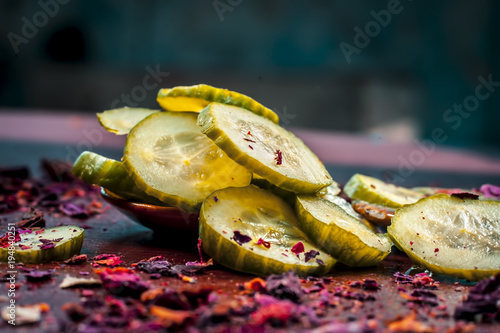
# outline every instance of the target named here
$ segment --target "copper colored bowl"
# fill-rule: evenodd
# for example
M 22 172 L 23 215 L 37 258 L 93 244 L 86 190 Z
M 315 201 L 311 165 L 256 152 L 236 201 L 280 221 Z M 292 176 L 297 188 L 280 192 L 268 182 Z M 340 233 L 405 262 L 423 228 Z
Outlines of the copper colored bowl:
M 134 221 L 147 227 L 153 230 L 167 230 L 165 229 L 176 230 L 189 231 L 194 233 L 198 233 L 198 214 L 187 213 L 177 208 L 173 207 L 158 206 L 154 205 L 135 202 L 127 200 L 101 187 L 101 195 L 108 203 L 112 205 L 125 215 Z

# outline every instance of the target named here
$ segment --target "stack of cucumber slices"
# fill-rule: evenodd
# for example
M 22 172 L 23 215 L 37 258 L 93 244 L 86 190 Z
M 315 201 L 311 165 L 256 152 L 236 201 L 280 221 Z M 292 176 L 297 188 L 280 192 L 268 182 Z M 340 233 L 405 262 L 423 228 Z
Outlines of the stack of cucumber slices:
M 291 269 L 302 275 L 320 275 L 329 272 L 337 261 L 353 267 L 376 265 L 390 253 L 393 241 L 416 262 L 434 271 L 470 279 L 476 279 L 500 271 L 500 238 L 500 203 L 450 197 L 444 194 L 427 198 L 421 191 L 398 187 L 370 177 L 357 174 L 346 184 L 343 195 L 355 201 L 370 204 L 370 210 L 356 211 L 351 204 L 340 196 L 341 189 L 314 153 L 296 136 L 278 125 L 279 119 L 275 113 L 249 97 L 242 94 L 205 85 L 160 89 L 157 100 L 164 110 L 125 108 L 105 111 L 98 114 L 100 125 L 118 135 L 127 134 L 127 140 L 122 160 L 117 161 L 89 152 L 82 153 L 73 166 L 74 174 L 87 182 L 101 186 L 124 198 L 150 204 L 176 207 L 187 212 L 199 212 L 200 222 L 199 233 L 205 252 L 217 262 L 235 270 L 261 275 L 281 273 Z M 378 214 L 393 222 L 386 233 L 370 221 Z M 432 252 L 439 247 L 439 256 Z M 474 260 L 472 254 L 481 251 Z

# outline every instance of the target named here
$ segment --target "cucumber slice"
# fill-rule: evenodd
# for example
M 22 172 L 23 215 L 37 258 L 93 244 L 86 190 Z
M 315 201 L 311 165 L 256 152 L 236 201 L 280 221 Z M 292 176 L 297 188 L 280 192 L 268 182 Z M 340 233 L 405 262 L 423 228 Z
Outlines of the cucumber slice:
M 202 132 L 210 138 L 233 159 L 253 172 L 264 178 L 273 184 L 290 191 L 297 193 L 308 193 L 312 194 L 325 187 L 330 185 L 333 181 L 324 166 L 314 153 L 298 138 L 290 132 L 268 120 L 244 109 L 217 103 L 212 103 L 201 112 L 198 117 L 198 123 L 202 128 Z
M 13 244 L 15 253 L 11 255 L 12 248 L 0 248 L 0 262 L 31 263 L 35 264 L 53 261 L 61 261 L 70 258 L 74 255 L 80 253 L 84 238 L 84 229 L 76 226 L 60 226 L 58 227 L 45 229 L 40 232 L 33 230 L 29 233 L 20 234 L 21 240 Z
M 277 196 L 267 191 L 252 185 L 244 188 L 227 188 L 215 192 L 204 200 L 200 213 L 200 236 L 205 252 L 223 265 L 236 270 L 259 275 L 278 274 L 288 271 L 292 269 L 300 275 L 320 275 L 328 272 L 335 263 L 334 259 L 309 241 L 307 236 L 298 228 L 299 223 L 293 209 Z M 300 242 L 304 247 L 304 251 L 297 256 L 291 249 Z M 305 252 L 314 256 L 306 262 Z M 260 239 L 270 246 L 258 245 Z M 312 251 L 319 251 L 316 257 Z M 242 241 L 243 236 L 249 237 Z
M 122 163 L 118 161 L 104 157 L 96 153 L 85 151 L 80 154 L 73 166 L 72 171 L 75 176 L 90 184 L 98 185 L 126 199 L 128 199 L 154 205 L 165 206 L 166 204 L 154 197 L 148 195 L 137 187 L 126 169 Z
M 108 110 L 97 114 L 98 122 L 108 131 L 120 135 L 128 134 L 131 129 L 138 123 L 143 119 L 153 113 L 161 111 L 143 108 L 135 108 L 123 107 L 123 108 Z
M 159 89 L 157 100 L 161 107 L 169 111 L 185 111 L 200 112 L 211 103 L 216 102 L 241 107 L 266 118 L 277 124 L 279 121 L 279 116 L 270 109 L 265 107 L 251 98 L 245 95 L 225 89 L 217 88 L 204 84 L 190 86 L 180 86 L 168 89 Z
M 387 183 L 375 178 L 355 173 L 345 185 L 343 190 L 350 198 L 380 205 L 396 208 L 402 207 L 404 205 L 414 203 L 424 197 L 421 193 L 402 187 Z
M 372 266 L 377 264 L 385 258 L 391 251 L 392 243 L 387 235 L 375 233 L 369 223 L 361 217 L 355 217 L 339 206 L 331 202 L 316 196 L 298 195 L 296 203 L 296 209 L 302 229 L 320 246 L 337 259 L 347 265 L 356 267 L 365 266 Z
M 153 196 L 168 204 L 190 212 L 197 211 L 205 197 L 217 189 L 233 186 L 238 187 L 250 185 L 252 175 L 250 171 L 235 162 L 231 159 L 207 137 L 201 133 L 200 128 L 196 125 L 197 114 L 186 112 L 160 112 L 151 115 L 142 121 L 132 129 L 128 136 L 123 158 L 123 162 L 137 186 L 149 195 Z
M 388 229 L 388 233 L 398 246 L 415 262 L 434 272 L 471 280 L 477 280 L 488 277 L 500 272 L 500 202 L 465 199 L 445 194 L 439 194 L 422 200 L 414 204 L 406 206 L 397 210 Z

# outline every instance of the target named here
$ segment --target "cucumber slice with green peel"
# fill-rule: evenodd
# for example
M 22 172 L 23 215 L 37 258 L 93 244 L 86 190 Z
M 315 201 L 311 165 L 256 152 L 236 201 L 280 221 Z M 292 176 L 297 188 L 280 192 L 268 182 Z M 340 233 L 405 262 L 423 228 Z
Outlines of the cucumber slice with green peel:
M 445 194 L 439 194 L 421 200 L 414 204 L 406 206 L 397 210 L 390 225 L 387 229 L 390 236 L 394 241 L 410 258 L 414 262 L 434 272 L 469 280 L 477 280 L 489 277 L 500 272 L 500 202 L 467 199 Z
M 379 179 L 359 174 L 354 174 L 344 186 L 343 190 L 350 198 L 380 205 L 396 208 L 403 207 L 401 206 L 414 203 L 424 197 L 424 195 L 415 191 L 384 182 Z
M 120 135 L 128 134 L 131 129 L 138 123 L 145 118 L 153 113 L 160 112 L 160 110 L 156 110 L 143 108 L 135 108 L 123 107 L 123 108 L 108 110 L 96 114 L 99 122 L 107 131 Z
M 313 194 L 325 187 L 330 185 L 333 181 L 324 166 L 314 153 L 295 135 L 265 118 L 259 116 L 242 108 L 216 103 L 212 103 L 201 112 L 198 117 L 198 123 L 204 133 L 211 139 L 234 160 L 275 185 L 291 192 Z
M 314 245 L 298 227 L 299 223 L 293 209 L 279 197 L 267 191 L 252 185 L 244 188 L 226 188 L 215 192 L 204 200 L 200 213 L 200 237 L 202 241 L 204 251 L 219 263 L 232 269 L 258 275 L 278 274 L 292 270 L 302 276 L 326 274 L 332 267 L 336 260 Z
M 85 151 L 80 154 L 73 166 L 72 171 L 75 176 L 90 184 L 98 185 L 126 199 L 130 199 L 144 203 L 155 205 L 166 206 L 166 204 L 154 197 L 148 195 L 137 187 L 122 162 L 107 158 L 92 152 Z
M 74 255 L 80 253 L 84 238 L 84 229 L 76 226 L 60 226 L 55 228 L 41 229 L 40 231 L 32 230 L 31 233 L 23 233 L 19 235 L 21 240 L 13 244 L 14 252 L 12 255 L 12 246 L 0 248 L 0 262 L 31 263 L 35 264 L 53 261 L 61 261 L 70 258 Z
M 207 137 L 201 133 L 200 128 L 196 125 L 197 114 L 186 112 L 160 112 L 151 115 L 143 120 L 131 130 L 128 136 L 124 153 L 123 162 L 136 185 L 147 194 L 155 197 L 169 205 L 191 212 L 197 211 L 206 197 L 215 190 L 228 187 L 238 187 L 250 185 L 252 173 L 231 159 Z
M 375 233 L 369 223 L 362 218 L 357 218 L 348 213 L 341 207 L 331 202 L 316 196 L 298 195 L 296 203 L 296 210 L 302 228 L 310 238 L 315 240 L 316 243 L 337 259 L 347 265 L 356 267 L 369 266 L 374 266 L 384 259 L 391 251 L 392 243 L 387 235 Z
M 200 112 L 211 103 L 214 102 L 241 107 L 266 118 L 277 124 L 280 121 L 278 115 L 270 109 L 262 105 L 251 98 L 245 95 L 225 89 L 217 88 L 204 84 L 190 86 L 180 86 L 167 89 L 160 89 L 158 93 L 157 101 L 163 109 L 170 111 L 185 111 Z

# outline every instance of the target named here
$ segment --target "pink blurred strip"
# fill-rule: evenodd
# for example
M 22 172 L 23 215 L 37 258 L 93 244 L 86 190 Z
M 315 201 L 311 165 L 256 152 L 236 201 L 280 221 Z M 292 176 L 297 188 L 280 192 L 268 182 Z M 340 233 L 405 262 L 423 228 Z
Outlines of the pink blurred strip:
M 326 164 L 349 165 L 359 165 L 386 168 L 397 168 L 406 163 L 410 163 L 413 168 L 424 170 L 437 170 L 491 174 L 500 174 L 500 159 L 487 156 L 469 150 L 439 146 L 431 153 L 427 153 L 415 143 L 396 143 L 375 141 L 367 136 L 301 129 L 291 129 L 294 133 L 304 141 L 318 156 Z M 72 144 L 76 145 L 85 141 L 93 140 L 92 145 L 97 146 L 123 148 L 126 137 L 115 135 L 102 130 L 95 115 L 79 113 L 56 113 L 52 111 L 37 110 L 33 111 L 15 111 L 11 109 L 0 110 L 0 139 L 5 139 Z

